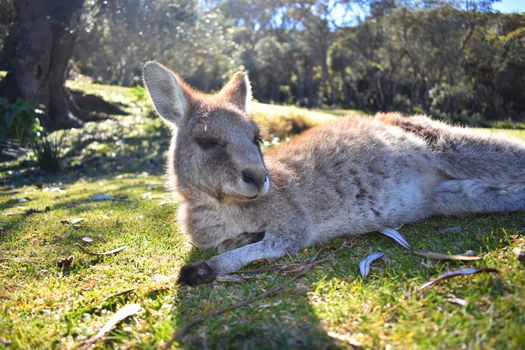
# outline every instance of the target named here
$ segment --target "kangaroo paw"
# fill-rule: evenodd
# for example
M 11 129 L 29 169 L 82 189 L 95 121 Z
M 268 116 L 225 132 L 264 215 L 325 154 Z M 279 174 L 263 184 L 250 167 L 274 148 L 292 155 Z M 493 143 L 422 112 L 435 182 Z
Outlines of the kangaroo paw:
M 205 262 L 198 262 L 196 263 L 189 264 L 181 268 L 177 282 L 179 284 L 186 284 L 192 286 L 202 283 L 207 283 L 211 282 L 215 280 L 217 276 L 217 272 L 209 265 Z

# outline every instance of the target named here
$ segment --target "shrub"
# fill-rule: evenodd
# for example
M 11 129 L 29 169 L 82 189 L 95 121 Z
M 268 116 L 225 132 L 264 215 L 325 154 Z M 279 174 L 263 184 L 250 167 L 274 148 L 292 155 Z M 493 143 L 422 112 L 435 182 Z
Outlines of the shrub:
M 17 100 L 16 103 L 10 103 L 6 98 L 0 98 L 0 141 L 16 140 L 22 144 L 30 143 L 37 133 L 41 128 L 37 115 L 38 111 L 31 102 L 23 100 Z
M 36 157 L 37 163 L 40 169 L 44 171 L 54 173 L 58 172 L 61 168 L 61 154 L 63 137 L 53 138 L 50 136 L 43 133 L 38 133 L 31 143 L 31 147 Z
M 42 111 L 36 107 L 31 102 L 19 99 L 14 103 L 10 103 L 6 98 L 0 98 L 0 142 L 8 146 L 4 148 L 23 148 L 20 146 L 27 146 L 32 150 L 36 158 L 37 163 L 41 170 L 48 172 L 56 172 L 61 169 L 60 156 L 62 145 L 62 138 L 51 138 L 42 127 L 37 116 Z M 17 156 L 21 153 L 14 152 L 11 156 Z

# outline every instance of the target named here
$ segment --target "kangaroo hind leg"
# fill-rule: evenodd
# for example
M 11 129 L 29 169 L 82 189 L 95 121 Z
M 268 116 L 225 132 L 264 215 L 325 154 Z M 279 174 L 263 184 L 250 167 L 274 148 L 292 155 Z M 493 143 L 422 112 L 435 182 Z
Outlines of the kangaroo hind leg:
M 493 182 L 489 182 L 475 179 L 467 180 L 450 180 L 442 182 L 436 189 L 434 196 L 433 208 L 436 215 L 454 215 L 519 211 L 525 211 L 525 183 L 519 184 L 509 184 Z

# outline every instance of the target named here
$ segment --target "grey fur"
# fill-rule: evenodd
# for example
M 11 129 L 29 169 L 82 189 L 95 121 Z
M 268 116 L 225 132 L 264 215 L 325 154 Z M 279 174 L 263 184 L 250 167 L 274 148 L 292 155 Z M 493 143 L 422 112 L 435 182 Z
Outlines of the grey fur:
M 505 136 L 476 132 L 468 129 L 455 127 L 420 116 L 406 118 L 396 114 L 380 114 L 373 118 L 345 118 L 309 130 L 285 145 L 272 150 L 263 158 L 256 143 L 258 128 L 246 113 L 243 101 L 249 94 L 249 84 L 245 75 L 237 74 L 217 95 L 205 95 L 188 87 L 179 79 L 163 97 L 164 86 L 156 87 L 157 76 L 149 76 L 149 69 L 144 71 L 146 83 L 158 111 L 170 110 L 169 96 L 184 96 L 185 118 L 165 118 L 177 123 L 168 157 L 168 182 L 173 189 L 181 194 L 183 202 L 179 210 L 179 221 L 192 242 L 202 248 L 219 248 L 222 253 L 205 262 L 188 265 L 181 271 L 180 282 L 191 284 L 213 280 L 217 276 L 234 272 L 253 261 L 280 257 L 287 252 L 293 253 L 312 244 L 343 235 L 357 235 L 424 219 L 434 215 L 456 215 L 525 210 L 525 144 Z M 202 138 L 216 140 L 217 144 L 209 149 L 202 149 Z M 265 232 L 263 240 L 251 243 L 249 233 Z M 160 66 L 154 73 L 174 74 Z M 257 175 L 258 180 L 244 176 L 248 170 Z M 266 192 L 265 175 L 269 175 L 270 185 Z M 160 84 L 171 81 L 165 77 Z

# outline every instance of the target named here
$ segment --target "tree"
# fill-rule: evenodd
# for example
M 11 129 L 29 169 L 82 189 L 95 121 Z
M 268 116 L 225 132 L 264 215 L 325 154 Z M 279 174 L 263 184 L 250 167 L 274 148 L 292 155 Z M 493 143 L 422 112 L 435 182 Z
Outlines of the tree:
M 76 37 L 79 29 L 83 0 L 13 0 L 16 12 L 15 21 L 15 28 L 17 39 L 16 51 L 9 66 L 8 74 L 0 83 L 0 96 L 14 102 L 18 99 L 29 100 L 43 110 L 40 118 L 42 125 L 50 129 L 56 129 L 80 126 L 82 123 L 73 113 L 76 109 L 73 101 L 65 87 L 66 68 L 74 46 Z

